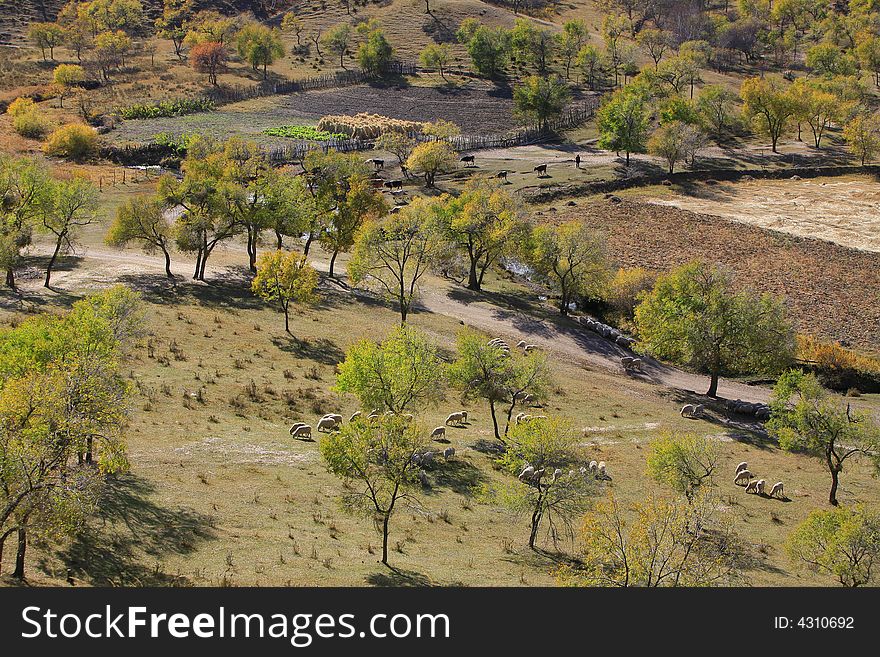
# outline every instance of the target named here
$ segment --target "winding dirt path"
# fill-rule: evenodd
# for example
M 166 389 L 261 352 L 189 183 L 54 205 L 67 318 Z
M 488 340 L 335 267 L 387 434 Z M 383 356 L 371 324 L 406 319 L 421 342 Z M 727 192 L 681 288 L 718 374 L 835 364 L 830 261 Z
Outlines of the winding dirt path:
M 697 375 L 643 357 L 644 372 L 627 374 L 621 370 L 620 358 L 631 353 L 594 333 L 586 330 L 570 319 L 545 320 L 522 312 L 501 307 L 483 299 L 458 299 L 452 291 L 435 288 L 425 288 L 417 304 L 421 310 L 450 317 L 467 325 L 493 335 L 502 336 L 514 343 L 523 340 L 547 350 L 555 357 L 565 359 L 591 369 L 597 369 L 666 387 L 703 394 L 708 387 L 708 377 Z M 90 267 L 59 271 L 53 274 L 53 282 L 64 287 L 75 285 L 113 282 L 125 275 L 164 271 L 163 258 L 129 250 L 122 251 L 90 246 L 80 257 L 102 263 L 98 268 Z M 721 379 L 718 391 L 720 397 L 766 402 L 771 392 L 766 388 Z M 213 256 L 209 268 L 231 264 L 231 255 L 239 264 L 241 247 L 226 245 Z M 192 264 L 179 258 L 172 259 L 172 271 L 187 284 L 191 284 Z M 313 258 L 311 264 L 320 271 L 327 272 L 327 260 Z M 48 245 L 37 245 L 30 252 L 35 255 L 50 255 Z

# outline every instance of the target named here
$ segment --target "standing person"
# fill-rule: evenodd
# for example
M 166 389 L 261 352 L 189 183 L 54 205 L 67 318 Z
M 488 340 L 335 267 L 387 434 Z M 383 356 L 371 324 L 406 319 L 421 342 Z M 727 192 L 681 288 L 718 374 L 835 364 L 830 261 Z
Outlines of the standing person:
M 576 168 L 580 169 L 581 158 L 580 154 L 576 154 L 575 159 Z

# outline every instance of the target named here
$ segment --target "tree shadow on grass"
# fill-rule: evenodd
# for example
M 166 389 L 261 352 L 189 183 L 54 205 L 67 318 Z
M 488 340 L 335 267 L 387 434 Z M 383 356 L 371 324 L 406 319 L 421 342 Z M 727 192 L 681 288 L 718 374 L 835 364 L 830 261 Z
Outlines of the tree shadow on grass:
M 182 575 L 163 572 L 161 562 L 171 554 L 188 554 L 194 551 L 200 542 L 215 539 L 214 519 L 189 508 L 170 508 L 159 505 L 150 498 L 155 491 L 154 485 L 137 475 L 129 474 L 121 477 L 110 478 L 98 501 L 96 518 L 75 536 L 71 544 L 57 554 L 74 578 L 82 579 L 96 585 L 136 586 L 185 585 L 190 582 Z M 39 567 L 51 575 L 49 564 L 44 561 Z M 145 556 L 153 558 L 155 563 L 146 563 Z
M 272 337 L 273 344 L 280 350 L 301 359 L 306 359 L 327 365 L 337 365 L 345 359 L 345 352 L 331 340 L 324 338 L 309 340 L 300 339 L 288 336 Z
M 450 461 L 439 462 L 431 472 L 433 480 L 433 487 L 424 491 L 426 495 L 438 494 L 444 489 L 451 490 L 461 495 L 469 495 L 485 481 L 486 477 L 479 468 L 464 460 L 453 457 Z
M 387 571 L 372 573 L 366 577 L 366 582 L 372 586 L 381 587 L 431 587 L 437 585 L 427 575 L 414 571 L 396 568 L 389 566 Z

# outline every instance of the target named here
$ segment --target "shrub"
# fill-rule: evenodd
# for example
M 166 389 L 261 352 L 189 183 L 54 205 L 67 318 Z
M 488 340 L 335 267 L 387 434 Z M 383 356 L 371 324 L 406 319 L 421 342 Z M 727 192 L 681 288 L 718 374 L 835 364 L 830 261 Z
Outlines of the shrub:
M 152 104 L 136 104 L 121 108 L 116 110 L 120 117 L 127 120 L 172 117 L 208 111 L 212 111 L 215 107 L 214 102 L 207 98 L 197 98 L 193 99 L 171 99 Z
M 321 130 L 311 126 L 304 126 L 290 125 L 267 129 L 263 131 L 265 135 L 296 139 L 307 141 L 326 141 L 342 139 L 346 139 L 348 135 L 341 133 L 334 133 Z
M 34 139 L 42 139 L 51 127 L 48 121 L 40 112 L 35 109 L 24 113 L 20 113 L 14 116 L 13 121 L 14 130 L 23 137 Z
M 48 155 L 78 160 L 87 159 L 97 154 L 98 148 L 98 135 L 94 129 L 84 124 L 75 123 L 60 127 L 50 135 L 44 147 L 44 152 Z
M 6 113 L 13 117 L 16 117 L 37 110 L 37 105 L 33 99 L 26 97 L 18 97 L 6 108 Z

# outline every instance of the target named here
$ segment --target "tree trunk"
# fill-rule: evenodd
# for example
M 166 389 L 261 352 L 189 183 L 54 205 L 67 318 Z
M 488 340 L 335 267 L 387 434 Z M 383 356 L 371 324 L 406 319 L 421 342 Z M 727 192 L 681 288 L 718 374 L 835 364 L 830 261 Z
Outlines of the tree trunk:
M 11 290 L 16 291 L 16 287 L 14 273 L 13 269 L 9 268 L 6 272 L 6 284 Z
M 829 494 L 829 504 L 835 507 L 839 505 L 836 494 L 839 486 L 839 469 L 829 464 L 829 468 L 832 479 L 832 483 Z
M 283 247 L 283 236 L 280 232 L 276 230 L 275 233 L 276 236 L 277 250 L 281 250 Z
M 495 404 L 494 400 L 490 400 L 490 408 L 492 420 L 493 421 L 494 433 L 497 440 L 501 441 L 502 439 L 499 430 L 496 414 Z
M 711 375 L 710 384 L 709 388 L 706 395 L 713 398 L 717 398 L 717 390 L 718 386 L 719 376 L 717 372 L 712 372 Z
M 59 236 L 56 242 L 55 248 L 53 253 L 47 266 L 46 274 L 44 284 L 44 288 L 50 288 L 50 282 L 52 270 L 59 254 L 63 238 L 64 237 Z
M 304 246 L 303 255 L 308 256 L 310 248 L 314 238 L 314 234 L 310 231 L 308 237 Z
M 477 267 L 475 259 L 471 259 L 469 275 L 467 288 L 476 291 L 480 291 L 481 288 L 477 273 Z
M 329 267 L 329 275 L 331 278 L 335 278 L 334 273 L 334 268 L 336 259 L 338 255 L 338 250 L 334 250 L 331 256 Z
M 386 513 L 383 519 L 383 535 L 382 558 L 382 563 L 388 567 L 388 547 L 389 525 L 390 515 Z
M 292 336 L 290 329 L 289 322 L 289 305 L 284 305 L 283 309 L 285 320 L 285 331 Z
M 165 273 L 168 278 L 173 280 L 174 276 L 171 270 L 171 260 L 169 252 L 163 246 L 162 248 L 163 252 L 165 261 Z
M 12 576 L 19 580 L 24 580 L 25 576 L 25 560 L 27 544 L 27 531 L 25 525 L 20 525 L 17 531 L 18 535 L 18 540 L 15 569 Z
M 541 506 L 541 500 L 539 494 L 539 500 L 537 503 L 531 519 L 531 528 L 528 546 L 531 549 L 535 550 L 535 544 L 542 515 Z M 540 486 L 539 482 L 538 486 Z

